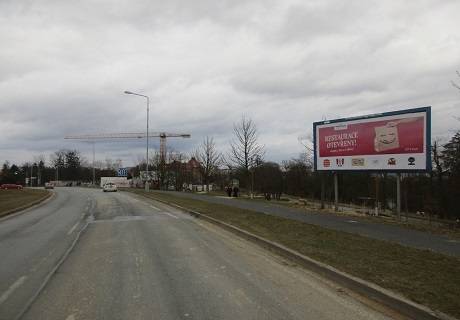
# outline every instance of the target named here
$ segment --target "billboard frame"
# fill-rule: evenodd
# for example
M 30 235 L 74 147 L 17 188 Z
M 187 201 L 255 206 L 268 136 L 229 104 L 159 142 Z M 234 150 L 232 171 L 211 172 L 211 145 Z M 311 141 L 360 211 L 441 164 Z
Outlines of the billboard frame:
M 427 107 L 422 107 L 379 113 L 353 117 L 343 118 L 313 122 L 313 140 L 314 162 L 314 171 L 319 172 L 378 172 L 401 173 L 420 173 L 431 172 L 432 168 L 431 151 L 432 148 L 431 143 L 431 106 L 425 106 Z M 424 111 L 426 114 L 426 130 L 425 134 L 426 144 L 426 169 L 413 169 L 415 170 L 397 169 L 390 170 L 382 169 L 374 169 L 352 170 L 345 169 L 343 170 L 317 170 L 317 143 L 316 128 L 320 125 L 351 121 L 384 117 L 414 113 L 419 113 Z

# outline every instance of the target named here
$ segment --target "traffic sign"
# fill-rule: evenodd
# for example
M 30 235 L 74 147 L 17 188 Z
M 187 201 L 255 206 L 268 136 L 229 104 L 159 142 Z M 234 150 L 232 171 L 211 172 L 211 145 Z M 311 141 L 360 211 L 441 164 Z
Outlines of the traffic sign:
M 128 173 L 128 168 L 119 168 L 117 172 L 117 176 L 120 177 L 127 177 Z

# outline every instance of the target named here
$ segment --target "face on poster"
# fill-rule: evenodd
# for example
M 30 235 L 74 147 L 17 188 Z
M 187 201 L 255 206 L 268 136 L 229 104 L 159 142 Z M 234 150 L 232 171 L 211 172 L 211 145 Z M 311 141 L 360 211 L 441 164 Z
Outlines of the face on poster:
M 393 171 L 402 170 L 406 171 L 419 170 L 427 170 L 427 153 L 428 107 L 418 113 L 410 110 L 384 114 L 380 116 L 371 116 L 340 121 L 327 121 L 314 124 L 315 136 L 315 149 L 316 159 L 315 166 L 316 170 L 382 170 Z

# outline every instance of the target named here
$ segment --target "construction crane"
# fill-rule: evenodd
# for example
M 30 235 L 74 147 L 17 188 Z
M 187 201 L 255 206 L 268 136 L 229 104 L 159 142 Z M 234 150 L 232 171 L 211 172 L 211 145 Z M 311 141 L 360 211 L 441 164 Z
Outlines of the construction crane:
M 134 133 L 112 133 L 98 134 L 76 135 L 67 136 L 63 139 L 87 140 L 88 141 L 100 140 L 115 139 L 140 139 L 148 137 L 146 133 L 141 133 L 138 132 Z M 149 133 L 149 137 L 160 137 L 160 161 L 164 162 L 166 155 L 166 139 L 172 137 L 189 138 L 192 136 L 189 134 L 179 133 L 157 132 Z
M 147 133 L 133 132 L 129 133 L 110 133 L 94 134 L 76 135 L 72 135 L 64 137 L 64 139 L 70 139 L 77 140 L 90 141 L 95 142 L 97 140 L 125 139 L 141 139 L 147 137 Z M 148 136 L 151 137 L 160 137 L 160 162 L 163 166 L 166 159 L 166 138 L 189 138 L 192 136 L 189 134 L 179 133 L 157 132 L 151 132 Z M 93 184 L 94 182 L 94 166 L 95 158 L 94 143 L 93 144 Z

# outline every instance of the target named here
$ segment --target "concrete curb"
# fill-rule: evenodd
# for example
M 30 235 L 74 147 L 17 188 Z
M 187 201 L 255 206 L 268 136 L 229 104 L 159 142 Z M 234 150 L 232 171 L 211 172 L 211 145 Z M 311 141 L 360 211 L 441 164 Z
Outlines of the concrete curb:
M 48 190 L 48 194 L 39 199 L 32 202 L 26 205 L 21 206 L 7 211 L 2 213 L 0 217 L 0 222 L 4 221 L 27 212 L 27 210 L 44 204 L 48 201 L 52 199 L 51 198 L 55 196 L 55 192 L 49 192 Z
M 186 208 L 171 202 L 157 199 L 149 198 L 177 208 L 188 213 L 193 216 L 210 222 L 255 243 L 292 261 L 336 283 L 398 312 L 410 318 L 420 320 L 457 320 L 457 319 L 441 312 L 434 311 L 427 307 L 416 303 L 405 298 L 391 291 L 374 284 L 340 271 L 333 267 L 317 261 L 279 244 L 258 236 L 229 224 L 201 213 Z

